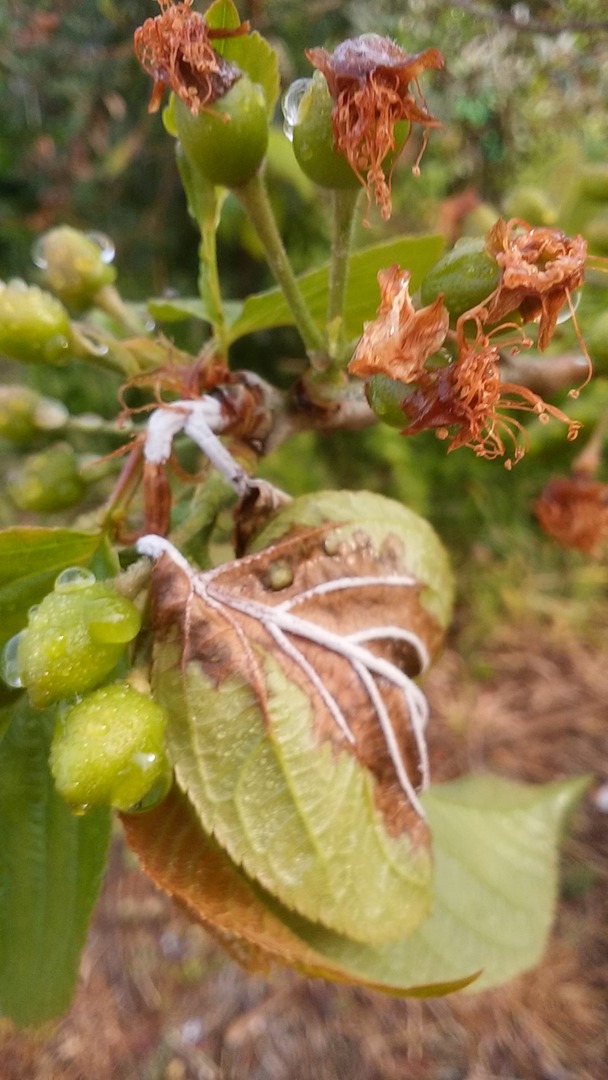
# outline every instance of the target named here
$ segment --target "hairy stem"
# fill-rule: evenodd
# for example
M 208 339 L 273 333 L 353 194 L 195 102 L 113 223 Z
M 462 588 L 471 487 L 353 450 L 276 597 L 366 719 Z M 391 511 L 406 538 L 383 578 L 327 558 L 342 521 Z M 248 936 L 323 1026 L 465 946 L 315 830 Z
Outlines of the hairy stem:
M 316 325 L 298 284 L 282 241 L 270 203 L 264 182 L 260 176 L 256 175 L 244 185 L 233 192 L 247 213 L 263 246 L 268 264 L 289 305 L 294 321 L 309 354 L 324 351 L 325 347 L 323 336 Z
M 344 307 L 348 270 L 348 266 L 356 208 L 360 197 L 360 191 L 351 189 L 333 191 L 333 224 L 329 277 L 327 320 L 331 342 L 330 355 L 335 362 L 341 360 L 344 353 Z

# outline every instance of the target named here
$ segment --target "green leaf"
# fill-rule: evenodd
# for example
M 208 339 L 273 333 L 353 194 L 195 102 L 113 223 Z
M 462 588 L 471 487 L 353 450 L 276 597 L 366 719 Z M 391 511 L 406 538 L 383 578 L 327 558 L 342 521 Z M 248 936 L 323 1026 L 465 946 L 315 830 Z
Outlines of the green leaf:
M 110 826 L 109 813 L 104 810 L 75 818 L 55 792 L 48 766 L 48 758 L 54 711 L 34 711 L 23 697 L 14 708 L 10 725 L 0 744 L 0 1011 L 18 1024 L 36 1025 L 61 1014 L 69 1005 L 78 971 L 79 957 L 104 866 Z
M 431 788 L 423 797 L 432 836 L 435 865 L 432 914 L 408 939 L 372 950 L 283 912 L 285 921 L 309 946 L 359 977 L 387 985 L 444 982 L 481 970 L 481 975 L 471 988 L 475 991 L 498 985 L 536 964 L 542 956 L 553 919 L 557 895 L 558 847 L 565 820 L 589 782 L 580 778 L 539 786 L 523 784 L 488 775 L 474 775 Z
M 247 74 L 251 80 L 262 88 L 266 101 L 269 118 L 272 114 L 279 94 L 280 80 L 277 54 L 270 44 L 257 31 L 232 37 L 211 39 L 214 50 Z M 205 13 L 205 19 L 210 29 L 236 29 L 241 23 L 237 10 L 231 0 L 216 0 Z
M 418 288 L 426 272 L 435 262 L 443 248 L 443 238 L 436 236 L 404 237 L 371 246 L 353 254 L 350 259 L 345 305 L 345 334 L 353 339 L 361 334 L 364 320 L 372 318 L 379 304 L 379 294 L 376 277 L 379 270 L 395 263 L 411 271 L 411 292 Z M 230 344 L 248 333 L 293 324 L 293 318 L 280 290 L 273 288 L 264 292 L 252 295 L 245 300 L 242 315 L 230 326 L 229 338 Z M 319 327 L 324 327 L 327 307 L 328 264 L 297 278 L 303 295 Z
M 85 566 L 90 563 L 100 546 L 101 534 L 82 532 L 70 529 L 34 527 L 13 527 L 0 532 L 0 646 L 17 632 L 23 628 L 27 621 L 27 612 L 32 605 L 39 602 L 50 590 L 58 573 L 67 566 Z

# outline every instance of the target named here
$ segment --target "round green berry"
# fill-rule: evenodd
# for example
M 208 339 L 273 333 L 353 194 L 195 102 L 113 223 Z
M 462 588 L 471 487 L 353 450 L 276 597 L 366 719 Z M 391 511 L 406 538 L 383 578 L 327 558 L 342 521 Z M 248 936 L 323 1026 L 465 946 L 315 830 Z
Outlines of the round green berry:
M 150 696 L 140 693 L 127 683 L 113 683 L 88 695 L 58 718 L 51 747 L 50 765 L 58 793 L 71 805 L 82 809 L 102 805 L 110 805 L 121 811 L 140 808 L 139 804 L 152 794 L 156 799 L 166 792 L 169 781 L 169 768 L 163 747 L 163 737 L 167 715 Z

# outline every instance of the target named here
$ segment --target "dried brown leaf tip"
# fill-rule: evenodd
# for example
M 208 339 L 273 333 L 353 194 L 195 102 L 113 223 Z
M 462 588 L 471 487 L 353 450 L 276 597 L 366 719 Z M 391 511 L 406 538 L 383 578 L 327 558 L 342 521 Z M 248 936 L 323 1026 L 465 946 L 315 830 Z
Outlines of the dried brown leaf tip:
M 443 68 L 444 60 L 438 49 L 431 48 L 417 54 L 408 55 L 391 40 L 372 34 L 342 42 L 331 54 L 321 47 L 308 50 L 306 54 L 312 65 L 323 73 L 335 103 L 331 114 L 335 149 L 344 155 L 370 196 L 372 189 L 383 218 L 389 219 L 391 211 L 390 174 L 386 176 L 382 166 L 387 154 L 396 149 L 395 125 L 400 121 L 420 124 L 426 131 L 440 126 L 439 121 L 430 114 L 418 89 L 418 77 L 427 68 Z
M 241 76 L 240 70 L 216 52 L 211 43 L 212 38 L 230 37 L 247 32 L 248 24 L 244 23 L 234 30 L 209 28 L 202 14 L 192 10 L 192 0 L 181 0 L 177 3 L 167 0 L 157 0 L 162 14 L 146 20 L 134 33 L 134 51 L 142 67 L 155 81 L 149 105 L 149 112 L 158 111 L 165 86 L 173 91 L 195 116 L 223 95 Z
M 608 545 L 608 484 L 593 480 L 588 475 L 575 473 L 570 477 L 553 477 L 547 484 L 534 505 L 534 512 L 544 532 L 564 546 L 578 550 L 586 554 L 596 554 Z
M 378 273 L 381 302 L 374 320 L 365 324 L 362 337 L 348 366 L 350 373 L 363 377 L 381 373 L 405 382 L 412 382 L 422 371 L 426 360 L 442 346 L 449 328 L 449 314 L 443 305 L 441 296 L 431 305 L 416 311 L 409 295 L 410 271 L 402 271 L 396 264 Z

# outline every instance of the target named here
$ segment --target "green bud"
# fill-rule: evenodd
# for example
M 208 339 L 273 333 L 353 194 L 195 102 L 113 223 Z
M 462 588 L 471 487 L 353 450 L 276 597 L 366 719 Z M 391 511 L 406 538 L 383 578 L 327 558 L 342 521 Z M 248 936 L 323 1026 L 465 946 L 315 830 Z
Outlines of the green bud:
M 115 281 L 116 271 L 111 264 L 114 254 L 114 248 L 110 240 L 105 235 L 96 233 L 86 234 L 67 226 L 59 226 L 42 235 L 34 244 L 33 259 L 43 274 L 44 282 L 67 307 L 77 312 L 83 311 L 91 306 L 99 289 Z
M 173 95 L 163 117 L 167 130 L 179 139 L 184 152 L 194 169 L 211 183 L 233 188 L 242 186 L 256 174 L 266 154 L 269 134 L 266 101 L 261 87 L 251 81 L 247 75 L 242 75 L 225 94 L 194 116 L 180 99 Z
M 475 237 L 459 240 L 451 251 L 438 260 L 427 274 L 422 283 L 420 292 L 422 305 L 426 306 L 432 303 L 441 294 L 452 321 L 476 305 L 480 303 L 494 291 L 498 283 L 500 272 L 498 265 L 486 251 L 484 237 Z
M 598 163 L 596 164 L 587 164 L 583 169 L 580 175 L 580 180 L 582 193 L 590 198 L 602 201 L 608 201 L 608 163 Z
M 407 420 L 401 407 L 401 403 L 406 395 L 406 389 L 403 382 L 391 378 L 382 374 L 376 374 L 366 380 L 365 389 L 367 400 L 374 413 L 383 423 L 402 430 L 407 424 Z
M 68 313 L 61 303 L 49 293 L 35 286 L 29 286 L 18 278 L 5 283 L 0 281 L 0 352 L 9 358 L 25 362 L 58 365 L 65 363 L 70 359 L 70 347 L 72 339 L 72 332 Z
M 169 766 L 163 750 L 163 736 L 167 714 L 148 696 L 141 693 L 126 683 L 115 683 L 95 691 L 58 718 L 51 747 L 50 765 L 58 792 L 71 805 L 82 810 L 101 805 L 110 805 L 121 811 L 141 808 L 138 804 L 152 793 L 157 800 L 167 791 L 170 781 Z
M 359 188 L 363 181 L 354 172 L 344 154 L 334 148 L 332 113 L 335 103 L 330 93 L 325 77 L 317 71 L 311 80 L 299 80 L 288 90 L 283 103 L 286 133 L 292 138 L 295 157 L 306 176 L 320 186 L 331 189 Z M 409 131 L 409 123 L 397 122 L 394 131 L 396 145 L 395 150 L 388 154 L 382 163 L 384 172 L 390 172 L 391 163 L 402 147 Z M 306 83 L 308 87 L 301 93 Z
M 50 432 L 64 426 L 68 415 L 66 407 L 59 401 L 44 397 L 26 387 L 19 385 L 0 386 L 0 437 L 18 445 L 27 443 L 40 432 Z
M 7 485 L 7 491 L 12 501 L 20 510 L 45 513 L 54 512 L 72 506 L 81 499 L 86 489 L 86 485 L 80 474 L 77 455 L 70 445 L 62 442 L 54 445 L 43 451 L 27 456 L 20 465 L 11 472 Z
M 505 199 L 503 206 L 503 215 L 507 218 L 520 218 L 532 225 L 547 227 L 554 225 L 558 216 L 556 208 L 550 198 L 544 190 L 530 185 L 525 185 L 512 190 Z M 494 221 L 498 215 L 494 214 Z
M 60 575 L 55 591 L 47 595 L 31 613 L 27 629 L 18 637 L 17 666 L 20 682 L 27 690 L 32 704 L 39 708 L 94 688 L 107 676 L 119 659 L 126 643 L 135 637 L 140 627 L 139 614 L 131 601 L 119 595 L 109 585 L 83 580 L 81 584 L 61 585 L 64 575 Z

